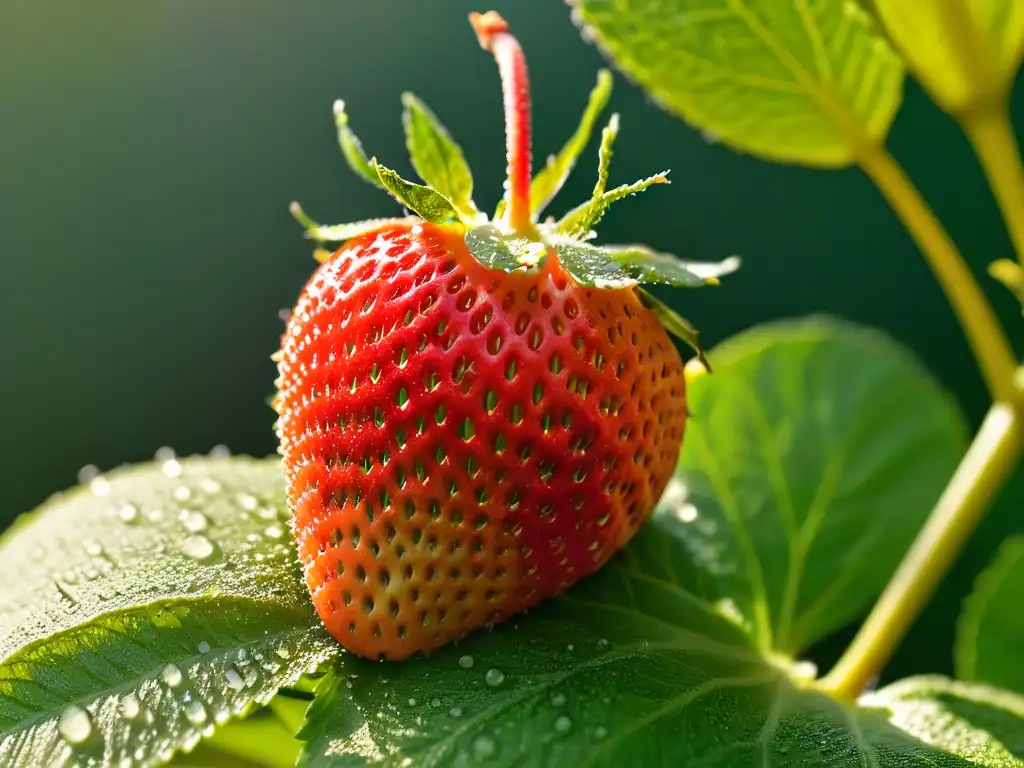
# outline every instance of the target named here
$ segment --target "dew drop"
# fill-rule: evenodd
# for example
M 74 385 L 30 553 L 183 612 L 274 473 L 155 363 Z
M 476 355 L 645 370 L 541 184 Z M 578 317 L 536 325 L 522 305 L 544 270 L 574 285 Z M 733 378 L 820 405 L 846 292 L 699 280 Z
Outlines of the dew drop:
M 212 447 L 209 453 L 209 457 L 213 459 L 225 459 L 230 458 L 231 454 L 229 447 L 223 444 L 219 444 Z
M 554 725 L 556 732 L 565 734 L 572 728 L 572 722 L 570 718 L 564 715 L 556 718 Z
M 256 510 L 257 515 L 261 518 L 267 520 L 273 520 L 277 519 L 278 513 L 276 509 L 267 505 Z
M 462 716 L 462 709 L 458 707 L 454 707 L 448 712 L 452 718 L 458 718 Z
M 203 513 L 196 511 L 183 510 L 179 517 L 187 531 L 194 533 L 198 533 L 206 529 L 208 522 L 207 518 Z
M 205 654 L 209 652 L 210 648 L 209 644 L 205 641 L 201 641 L 198 645 L 198 649 L 201 654 Z
M 210 539 L 200 534 L 196 534 L 189 537 L 184 540 L 181 545 L 183 553 L 187 556 L 198 561 L 204 561 L 212 559 L 218 550 Z
M 182 467 L 180 463 L 177 459 L 172 458 L 162 463 L 161 469 L 164 475 L 170 478 L 177 478 L 181 476 L 182 472 Z
M 484 759 L 489 758 L 494 756 L 497 750 L 497 745 L 494 739 L 485 735 L 481 735 L 476 738 L 473 743 L 473 750 L 474 754 L 477 758 Z
M 239 493 L 236 498 L 239 505 L 246 511 L 250 512 L 255 510 L 257 506 L 257 499 L 249 493 Z
M 224 672 L 226 685 L 233 690 L 242 690 L 245 686 L 245 682 L 237 670 L 233 668 L 230 668 Z
M 154 455 L 154 461 L 159 462 L 164 462 L 175 459 L 177 455 L 173 448 L 167 446 L 163 446 L 158 448 Z
M 573 652 L 574 650 L 574 644 L 569 643 L 566 647 L 567 652 Z
M 192 490 L 187 486 L 178 486 L 173 493 L 173 497 L 176 501 L 183 502 L 187 502 L 192 496 Z
M 208 718 L 208 714 L 202 702 L 194 699 L 187 702 L 184 707 L 184 711 L 187 719 L 195 726 L 199 726 L 205 723 Z
M 110 485 L 106 478 L 102 476 L 99 476 L 90 481 L 90 489 L 94 496 L 103 497 L 109 495 L 110 489 Z
M 275 653 L 282 659 L 288 659 L 291 655 L 291 653 L 287 646 L 282 645 L 275 649 Z
M 182 681 L 182 674 L 180 669 L 174 664 L 167 664 L 162 671 L 161 677 L 166 684 L 173 688 L 178 686 Z
M 440 707 L 441 703 L 440 699 L 435 697 L 430 701 L 430 705 L 433 709 L 434 708 Z
M 555 707 L 561 707 L 565 705 L 566 701 L 566 697 L 564 693 L 559 692 L 551 694 L 550 700 L 551 704 Z
M 459 666 L 464 669 L 468 669 L 472 668 L 474 664 L 474 660 L 472 656 L 468 655 L 465 655 L 459 658 Z
M 416 706 L 418 701 L 414 698 L 409 698 L 408 701 L 408 705 L 411 706 Z
M 86 710 L 76 705 L 69 705 L 62 712 L 58 721 L 58 731 L 65 741 L 72 745 L 80 744 L 86 741 L 92 733 L 92 718 Z
M 493 687 L 499 687 L 505 680 L 505 674 L 501 670 L 494 668 L 487 670 L 485 677 L 485 681 L 488 686 Z
M 264 535 L 272 539 L 278 539 L 282 537 L 284 533 L 281 527 L 276 525 L 272 525 L 267 527 L 264 531 Z
M 131 504 L 123 505 L 118 512 L 119 516 L 123 523 L 130 524 L 136 522 L 139 514 L 137 508 Z
M 222 488 L 221 484 L 218 481 L 208 478 L 201 481 L 201 488 L 205 494 L 217 494 Z
M 127 694 L 119 701 L 119 709 L 122 716 L 127 720 L 132 720 L 139 716 L 141 709 L 140 703 L 134 694 Z
M 607 735 L 607 729 L 603 726 L 597 726 L 594 730 L 594 737 L 599 740 L 604 739 Z

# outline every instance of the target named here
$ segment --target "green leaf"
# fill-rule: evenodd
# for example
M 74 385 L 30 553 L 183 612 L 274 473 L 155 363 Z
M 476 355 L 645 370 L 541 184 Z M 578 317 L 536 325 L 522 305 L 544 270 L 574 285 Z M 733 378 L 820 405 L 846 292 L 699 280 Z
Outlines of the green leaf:
M 352 170 L 358 175 L 373 185 L 381 189 L 385 188 L 367 157 L 360 141 L 349 126 L 349 119 L 345 109 L 345 102 L 341 100 L 336 100 L 333 107 L 338 140 L 342 152 Z
M 374 160 L 372 166 L 383 185 L 401 205 L 427 221 L 439 224 L 459 219 L 458 213 L 449 200 L 432 188 L 406 181 L 399 176 L 396 172 L 381 165 Z
M 568 212 L 557 224 L 557 228 L 560 232 L 582 236 L 594 228 L 611 205 L 628 196 L 636 194 L 658 184 L 669 183 L 667 178 L 668 170 L 660 174 L 627 185 L 623 185 L 609 191 L 601 193 L 599 197 L 587 202 Z
M 540 171 L 532 181 L 530 190 L 531 210 L 536 218 L 546 208 L 561 189 L 574 167 L 576 162 L 590 140 L 593 129 L 597 119 L 608 103 L 612 88 L 613 78 L 608 70 L 603 69 L 598 72 L 597 84 L 591 93 L 583 116 L 575 132 L 559 153 L 549 159 L 544 169 Z
M 408 149 L 414 167 L 422 179 L 450 201 L 454 207 L 471 219 L 477 214 L 476 208 L 472 201 L 473 181 L 472 174 L 461 149 L 431 110 L 413 94 L 406 93 L 401 97 L 404 106 L 403 121 Z
M 336 652 L 337 644 L 326 634 L 314 612 L 293 552 L 279 461 L 235 458 L 172 460 L 99 476 L 86 487 L 62 494 L 25 519 L 0 545 L 0 765 L 51 765 L 74 761 L 82 765 L 157 764 L 180 750 L 189 750 L 217 724 L 243 713 Z
M 780 2 L 776 0 L 614 0 L 573 0 L 575 19 L 624 73 L 639 83 L 661 107 L 712 133 L 731 147 L 768 159 L 824 167 L 839 167 L 851 164 L 862 147 L 883 142 L 902 99 L 904 64 L 876 29 L 872 17 L 853 2 Z
M 873 6 L 894 41 L 907 58 L 914 73 L 937 102 L 950 112 L 962 112 L 990 99 L 1006 99 L 1024 52 L 1024 4 L 1016 0 L 922 0 L 909 4 L 904 0 L 874 0 Z
M 688 345 L 696 353 L 697 358 L 709 372 L 711 367 L 704 350 L 699 340 L 699 332 L 692 324 L 652 294 L 644 289 L 636 288 L 637 292 L 643 304 L 654 313 L 666 331 Z
M 543 244 L 534 242 L 526 238 L 504 235 L 494 224 L 486 224 L 468 230 L 465 236 L 466 245 L 475 258 L 486 267 L 510 272 L 536 262 L 542 256 L 544 248 Z
M 817 318 L 771 324 L 741 333 L 709 354 L 716 373 L 691 381 L 686 395 L 690 412 L 677 473 L 660 503 L 677 514 L 679 532 L 696 563 L 718 584 L 750 625 L 761 649 L 793 654 L 862 614 L 886 585 L 966 449 L 966 427 L 957 406 L 908 352 L 878 333 L 835 320 Z
M 602 216 L 605 209 L 604 197 L 608 182 L 611 162 L 613 154 L 613 146 L 619 131 L 619 116 L 616 112 L 611 117 L 608 124 L 603 130 L 599 150 L 599 159 L 598 178 L 593 191 L 591 200 L 586 206 L 585 212 L 576 214 L 571 222 L 559 225 L 559 231 L 571 236 L 585 236 Z
M 624 270 L 640 283 L 649 284 L 666 284 L 685 287 L 697 287 L 717 284 L 720 278 L 738 270 L 741 264 L 740 259 L 734 256 L 719 262 L 690 262 L 684 261 L 673 255 L 656 252 L 642 245 L 626 245 L 622 246 L 602 245 L 602 250 L 622 266 Z
M 583 285 L 601 288 L 621 288 L 636 285 L 637 281 L 632 277 L 598 246 L 569 238 L 553 238 L 551 243 L 563 266 L 577 281 Z
M 1003 258 L 990 263 L 988 270 L 989 275 L 1004 285 L 1022 305 L 1024 310 L 1024 269 L 1015 261 Z
M 1019 768 L 1024 757 L 1024 698 L 1012 693 L 982 685 L 961 683 L 937 676 L 921 676 L 902 680 L 861 699 L 860 705 L 867 710 L 881 710 L 894 725 L 931 746 L 964 757 L 969 765 L 1005 768 Z M 962 760 L 951 764 L 965 764 Z
M 967 600 L 959 621 L 956 648 L 957 676 L 963 679 L 987 683 L 1024 693 L 1024 664 L 1021 659 L 1024 648 L 1024 612 L 1021 607 L 1024 593 L 1024 536 L 1017 536 L 1006 541 L 995 560 L 978 578 L 974 592 Z
M 297 202 L 293 202 L 289 209 L 294 218 L 306 229 L 306 237 L 319 243 L 332 242 L 341 242 L 390 227 L 401 226 L 411 226 L 419 221 L 415 218 L 381 218 L 336 225 L 321 225 L 308 216 Z
M 914 694 L 906 691 L 882 692 L 873 710 L 858 710 L 807 688 L 806 667 L 761 658 L 726 604 L 715 597 L 713 582 L 694 569 L 681 544 L 661 528 L 661 516 L 641 530 L 630 545 L 593 576 L 524 615 L 423 658 L 385 666 L 342 654 L 318 690 L 300 738 L 306 742 L 300 764 L 308 767 L 518 765 L 535 766 L 684 766 L 688 768 L 749 768 L 753 766 L 939 768 L 998 765 L 1005 752 L 977 716 L 956 713 L 958 729 L 942 736 L 942 747 L 930 745 L 922 730 L 951 709 L 937 683 Z M 1011 734 L 1018 702 L 999 698 L 999 736 Z M 981 708 L 996 700 L 956 688 L 959 698 Z M 907 729 L 902 730 L 886 720 L 886 705 Z

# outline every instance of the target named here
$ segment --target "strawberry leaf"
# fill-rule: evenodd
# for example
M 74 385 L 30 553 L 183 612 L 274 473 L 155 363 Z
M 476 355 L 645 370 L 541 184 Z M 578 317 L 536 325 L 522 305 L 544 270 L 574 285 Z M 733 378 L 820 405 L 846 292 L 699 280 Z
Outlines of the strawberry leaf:
M 714 580 L 697 571 L 685 546 L 664 527 L 665 512 L 642 529 L 629 546 L 595 574 L 565 593 L 489 632 L 482 632 L 424 657 L 386 666 L 341 654 L 318 689 L 300 738 L 305 744 L 299 764 L 308 768 L 415 765 L 686 766 L 690 767 L 807 766 L 826 768 L 871 765 L 881 768 L 961 768 L 1014 765 L 1024 737 L 1024 700 L 1012 694 L 935 678 L 910 679 L 873 694 L 863 709 L 838 702 L 808 687 L 807 667 L 758 655 L 743 626 L 730 619 L 729 606 L 715 595 Z
M 764 651 L 793 655 L 859 616 L 878 596 L 913 541 L 966 449 L 966 426 L 955 403 L 906 350 L 880 334 L 842 322 L 822 319 L 771 324 L 742 333 L 711 351 L 715 374 L 695 377 L 688 385 L 687 402 L 692 418 L 688 421 L 677 474 L 660 504 L 676 512 L 677 530 L 699 568 L 715 579 Z
M 668 171 L 631 184 L 621 186 L 606 192 L 602 192 L 600 196 L 577 207 L 569 212 L 558 222 L 557 227 L 560 232 L 572 235 L 582 236 L 589 232 L 600 220 L 611 205 L 628 196 L 636 194 L 658 184 L 669 183 L 667 177 Z
M 637 292 L 643 304 L 655 314 L 666 331 L 688 345 L 696 354 L 701 363 L 710 371 L 710 364 L 706 357 L 705 351 L 700 343 L 698 330 L 688 321 L 646 290 L 638 287 Z
M 590 140 L 594 125 L 597 119 L 608 103 L 612 88 L 612 77 L 610 71 L 602 69 L 598 74 L 597 84 L 591 92 L 587 106 L 576 131 L 558 154 L 549 159 L 545 168 L 540 171 L 532 181 L 530 190 L 531 208 L 535 218 L 539 216 L 561 189 L 574 167 L 576 162 Z
M 598 178 L 593 191 L 591 200 L 586 206 L 585 212 L 575 217 L 573 226 L 559 226 L 559 231 L 571 236 L 583 237 L 592 229 L 594 223 L 602 216 L 606 206 L 603 199 L 607 186 L 613 152 L 613 146 L 619 132 L 619 117 L 617 113 L 612 115 L 609 122 L 603 131 L 599 151 L 599 159 Z
M 377 174 L 383 187 L 404 207 L 427 221 L 439 224 L 459 219 L 458 213 L 450 201 L 433 188 L 406 181 L 394 171 L 383 166 L 373 160 L 372 167 Z
M 334 242 L 341 242 L 386 228 L 396 226 L 410 226 L 419 220 L 411 217 L 403 218 L 382 218 L 337 225 L 321 225 L 308 216 L 297 202 L 293 202 L 290 207 L 290 211 L 295 219 L 306 229 L 306 237 L 319 243 Z
M 973 594 L 967 599 L 959 622 L 955 653 L 957 674 L 961 679 L 992 684 L 1024 694 L 1024 667 L 1021 663 L 1021 650 L 1024 646 L 1024 614 L 1021 610 L 1021 596 L 1024 592 L 1024 536 L 1018 535 L 1006 541 L 992 564 L 978 577 Z
M 352 170 L 359 176 L 378 188 L 385 189 L 365 153 L 359 140 L 349 126 L 349 120 L 345 107 L 345 102 L 341 100 L 336 100 L 333 107 L 338 140 L 342 152 Z
M 403 120 L 407 145 L 414 168 L 422 179 L 450 201 L 465 218 L 472 220 L 478 214 L 472 201 L 473 181 L 472 175 L 461 149 L 431 110 L 412 93 L 404 93 L 402 99 L 404 107 Z
M 223 722 L 248 711 L 336 652 L 337 645 L 320 626 L 294 559 L 279 460 L 231 459 L 170 460 L 98 477 L 88 486 L 60 495 L 20 522 L 0 543 L 0 765 L 149 765 L 167 761 L 176 751 L 188 751 Z
M 580 241 L 566 238 L 552 238 L 552 244 L 564 268 L 582 285 L 604 288 L 621 288 L 636 285 L 637 281 L 613 260 L 601 247 Z
M 642 245 L 631 245 L 619 246 L 603 245 L 602 249 L 607 255 L 623 267 L 624 271 L 642 284 L 665 284 L 684 287 L 698 287 L 706 285 L 717 285 L 719 278 L 737 271 L 741 265 L 738 257 L 731 257 L 720 262 L 688 262 L 671 255 L 654 251 Z
M 821 167 L 840 167 L 852 164 L 863 148 L 883 143 L 902 100 L 905 66 L 868 13 L 853 2 L 777 2 L 742 0 L 709 0 L 699 5 L 683 0 L 630 0 L 572 0 L 574 20 L 624 74 L 642 86 L 655 103 L 700 129 L 715 135 L 727 146 L 771 160 Z M 936 13 L 922 8 L 920 15 L 909 9 L 937 4 L 888 0 L 889 7 L 904 6 L 908 22 L 927 41 L 944 39 L 928 32 L 918 19 Z
M 507 237 L 493 224 L 485 224 L 469 230 L 465 236 L 466 245 L 475 258 L 486 267 L 510 272 L 523 267 L 532 260 L 537 248 L 543 248 L 542 244 L 536 244 L 525 238 Z

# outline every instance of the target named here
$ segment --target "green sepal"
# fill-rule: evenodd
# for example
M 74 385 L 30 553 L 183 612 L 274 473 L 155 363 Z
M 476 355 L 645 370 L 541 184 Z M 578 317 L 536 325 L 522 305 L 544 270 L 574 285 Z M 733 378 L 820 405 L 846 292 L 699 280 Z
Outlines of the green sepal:
M 575 132 L 557 155 L 550 158 L 545 166 L 532 181 L 530 191 L 530 208 L 536 220 L 561 189 L 571 173 L 579 157 L 589 142 L 597 119 L 608 103 L 612 89 L 613 79 L 608 69 L 601 69 L 598 73 L 597 84 L 591 92 L 585 111 Z
M 557 224 L 558 231 L 567 234 L 579 236 L 584 236 L 592 230 L 600 220 L 611 205 L 628 196 L 636 194 L 658 184 L 665 184 L 670 183 L 667 178 L 669 170 L 662 173 L 630 184 L 620 186 L 602 193 L 599 198 L 592 199 L 578 206 L 567 213 Z
M 372 170 L 376 173 L 383 187 L 404 207 L 420 216 L 424 220 L 438 224 L 460 219 L 458 212 L 449 200 L 433 188 L 406 181 L 394 171 L 378 163 L 374 158 L 370 161 Z
M 738 256 L 732 256 L 719 262 L 690 262 L 682 260 L 673 255 L 655 251 L 642 245 L 601 246 L 601 250 L 618 264 L 640 284 L 665 284 L 683 287 L 698 287 L 718 284 L 719 278 L 737 271 L 742 264 Z
M 600 247 L 581 241 L 569 238 L 553 238 L 552 244 L 563 267 L 582 285 L 608 289 L 624 288 L 636 285 L 638 281 L 632 277 Z
M 684 342 L 696 353 L 697 358 L 707 371 L 711 372 L 711 365 L 699 340 L 699 331 L 688 321 L 646 290 L 639 287 L 635 289 L 642 303 L 655 314 L 667 332 Z
M 289 208 L 290 213 L 306 229 L 306 237 L 319 243 L 332 242 L 341 242 L 391 226 L 411 226 L 418 222 L 417 218 L 412 217 L 398 218 L 382 218 L 335 225 L 321 225 L 306 214 L 298 202 L 293 202 Z
M 468 230 L 465 236 L 466 245 L 478 262 L 491 269 L 498 269 L 509 272 L 538 263 L 544 252 L 545 244 L 521 237 L 506 236 L 494 224 L 485 224 Z
M 472 174 L 461 148 L 432 111 L 412 93 L 406 93 L 401 97 L 404 106 L 403 119 L 407 146 L 413 166 L 423 181 L 449 200 L 464 218 L 474 220 L 479 212 L 472 200 L 473 182 Z
M 352 170 L 367 181 L 378 188 L 385 189 L 367 157 L 360 141 L 348 125 L 348 116 L 345 110 L 345 102 L 341 100 L 336 100 L 333 106 L 338 141 L 343 154 Z
M 999 259 L 989 264 L 988 271 L 989 275 L 998 281 L 1005 287 L 1024 305 L 1024 271 L 1018 263 L 1009 259 Z

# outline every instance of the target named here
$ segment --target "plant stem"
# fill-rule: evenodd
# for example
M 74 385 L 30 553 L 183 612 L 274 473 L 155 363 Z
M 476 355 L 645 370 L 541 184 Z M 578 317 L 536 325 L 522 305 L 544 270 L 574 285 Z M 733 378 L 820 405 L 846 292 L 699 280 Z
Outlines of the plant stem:
M 994 400 L 998 402 L 1014 402 L 1017 396 L 1013 381 L 1016 364 L 1015 357 L 988 301 L 947 233 L 931 211 L 901 167 L 884 147 L 870 146 L 862 150 L 858 159 L 863 170 L 874 182 L 912 236 L 925 257 L 956 314 Z
M 531 105 L 529 77 L 525 57 L 517 40 L 509 33 L 507 22 L 494 11 L 483 14 L 471 13 L 470 20 L 482 48 L 492 53 L 498 66 L 502 82 L 506 129 L 508 167 L 507 214 L 509 226 L 515 233 L 530 235 L 534 229 L 530 207 L 530 189 L 532 166 Z
M 854 640 L 836 665 L 819 683 L 820 688 L 839 698 L 854 700 L 886 663 L 986 512 L 989 502 L 1016 466 L 1024 441 L 1020 410 L 1008 403 L 996 403 L 990 409 L 979 431 L 922 530 Z
M 1019 148 L 1010 120 L 1006 100 L 988 102 L 962 114 L 958 118 L 984 169 L 987 179 L 1002 213 L 1005 225 L 1011 237 L 1019 262 L 1024 266 L 1024 170 L 1022 166 Z

